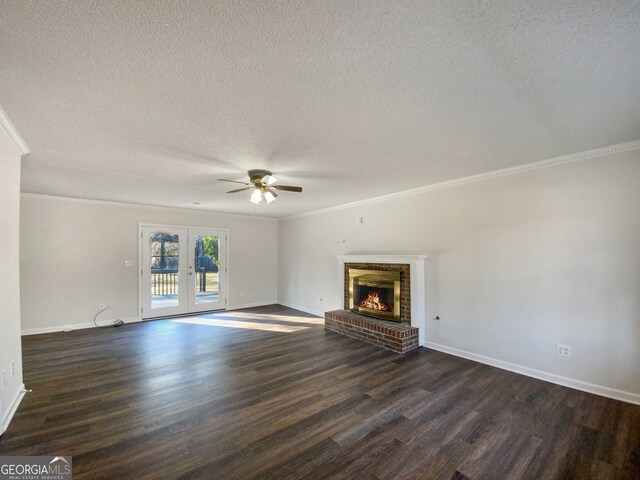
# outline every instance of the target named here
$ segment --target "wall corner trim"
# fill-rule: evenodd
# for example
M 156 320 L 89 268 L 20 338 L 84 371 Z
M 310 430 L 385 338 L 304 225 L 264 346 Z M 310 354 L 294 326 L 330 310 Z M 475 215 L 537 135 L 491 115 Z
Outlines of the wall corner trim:
M 8 426 L 19 406 L 26 392 L 24 384 L 21 384 L 19 389 L 16 393 L 6 413 L 2 419 L 0 419 L 0 436 L 7 430 Z
M 470 360 L 541 380 L 582 391 L 617 400 L 640 405 L 640 394 L 615 389 L 550 373 L 485 356 L 462 350 L 432 342 L 427 341 L 424 346 L 431 349 Z
M 24 140 L 19 133 L 16 128 L 10 120 L 5 111 L 4 111 L 0 105 L 0 130 L 4 131 L 7 136 L 13 145 L 21 156 L 30 153 L 31 151 Z

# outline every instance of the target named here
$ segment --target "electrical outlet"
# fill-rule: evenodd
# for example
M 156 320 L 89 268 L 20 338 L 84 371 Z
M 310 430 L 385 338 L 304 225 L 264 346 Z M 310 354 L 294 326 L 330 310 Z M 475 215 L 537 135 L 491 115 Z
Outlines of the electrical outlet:
M 243 297 L 244 296 L 244 292 L 242 291 L 239 292 L 240 297 Z
M 100 305 L 99 303 L 99 311 L 103 311 L 107 309 L 106 305 L 101 303 Z
M 133 266 L 133 262 L 130 260 L 125 260 L 124 262 L 124 266 L 127 267 L 131 267 Z
M 561 356 L 570 357 L 571 355 L 571 347 L 567 345 L 557 344 L 557 355 Z

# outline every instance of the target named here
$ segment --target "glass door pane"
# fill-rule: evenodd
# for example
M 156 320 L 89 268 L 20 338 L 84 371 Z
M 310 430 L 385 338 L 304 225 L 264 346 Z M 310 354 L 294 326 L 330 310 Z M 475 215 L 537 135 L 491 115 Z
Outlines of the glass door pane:
M 176 314 L 187 313 L 189 308 L 187 275 L 188 235 L 188 230 L 181 228 L 157 227 L 143 226 L 141 242 L 142 262 L 141 270 L 142 280 L 141 286 L 142 318 L 149 318 Z
M 197 228 L 189 228 L 190 255 L 189 262 L 189 312 L 198 312 L 223 309 L 227 306 L 225 300 L 226 279 L 226 231 L 220 230 Z
M 151 257 L 151 280 L 150 285 L 151 305 L 151 309 L 165 308 L 170 307 L 176 307 L 180 305 L 180 274 L 179 270 L 180 262 L 180 244 L 179 235 L 166 233 L 153 233 L 149 237 Z
M 219 281 L 220 276 L 219 267 L 219 255 L 220 237 L 212 235 L 208 236 L 194 235 L 194 254 L 193 259 L 194 263 L 193 267 L 195 271 L 194 279 L 195 283 L 195 304 L 199 305 L 218 302 L 220 290 Z

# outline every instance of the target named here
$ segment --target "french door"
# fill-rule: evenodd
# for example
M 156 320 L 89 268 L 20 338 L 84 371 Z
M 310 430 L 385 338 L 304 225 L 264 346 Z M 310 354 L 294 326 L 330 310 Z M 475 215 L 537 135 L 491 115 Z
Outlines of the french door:
M 225 230 L 200 228 L 142 225 L 141 230 L 141 308 L 142 318 L 149 318 L 224 309 L 226 305 L 226 245 L 227 235 Z

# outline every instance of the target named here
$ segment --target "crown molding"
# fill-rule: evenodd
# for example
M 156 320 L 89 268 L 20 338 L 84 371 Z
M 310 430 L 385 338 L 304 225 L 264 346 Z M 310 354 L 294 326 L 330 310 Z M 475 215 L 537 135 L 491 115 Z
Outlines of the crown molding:
M 31 152 L 29 148 L 24 140 L 18 132 L 16 128 L 10 120 L 5 111 L 4 111 L 0 105 L 0 130 L 4 131 L 7 136 L 20 155 L 25 155 Z
M 277 217 L 271 217 L 230 213 L 213 211 L 213 210 L 187 208 L 181 207 L 174 207 L 145 204 L 112 201 L 73 197 L 25 192 L 21 192 L 20 197 L 47 200 L 54 200 L 99 205 L 104 205 L 124 207 L 132 207 L 146 209 L 169 211 L 194 214 L 210 215 L 213 216 L 238 218 L 269 221 L 277 221 Z
M 285 220 L 317 215 L 384 201 L 422 193 L 490 179 L 503 176 L 519 174 L 538 169 L 566 164 L 640 149 L 640 140 L 623 143 L 567 155 L 555 157 L 522 165 L 495 170 L 484 173 L 441 182 L 398 192 L 326 208 L 283 217 L 279 220 Z

